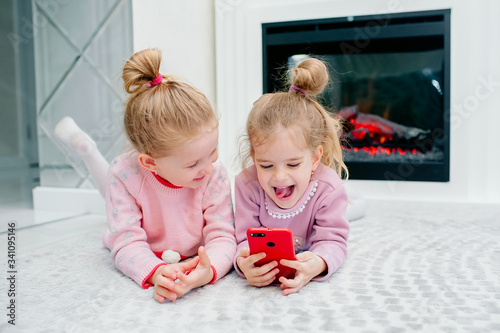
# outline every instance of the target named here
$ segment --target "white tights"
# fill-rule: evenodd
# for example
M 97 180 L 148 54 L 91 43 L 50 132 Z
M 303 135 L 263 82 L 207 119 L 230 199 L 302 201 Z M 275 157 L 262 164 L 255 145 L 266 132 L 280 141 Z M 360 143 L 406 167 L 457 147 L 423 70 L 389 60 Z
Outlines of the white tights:
M 71 117 L 64 117 L 56 126 L 54 130 L 55 135 L 71 149 L 77 153 L 83 160 L 95 185 L 103 197 L 105 197 L 107 182 L 107 175 L 109 164 L 98 149 L 95 141 L 82 130 L 77 125 Z

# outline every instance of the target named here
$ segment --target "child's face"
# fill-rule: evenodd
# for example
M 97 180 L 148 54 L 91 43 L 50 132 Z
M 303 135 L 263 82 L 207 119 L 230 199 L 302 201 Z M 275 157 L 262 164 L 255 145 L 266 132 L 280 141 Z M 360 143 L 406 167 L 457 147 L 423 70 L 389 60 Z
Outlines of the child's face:
M 293 139 L 293 129 L 281 129 L 277 138 L 267 143 L 261 145 L 254 148 L 254 154 L 253 159 L 257 169 L 257 174 L 260 185 L 268 195 L 280 208 L 285 209 L 291 208 L 295 205 L 305 192 L 310 182 L 311 174 L 317 167 L 320 162 L 322 154 L 322 147 L 319 147 L 313 152 L 304 145 L 296 145 L 300 139 Z
M 174 185 L 183 187 L 194 188 L 198 188 L 203 182 L 205 176 L 213 172 L 213 163 L 217 162 L 218 156 L 217 146 L 218 144 L 218 128 L 214 129 L 202 129 L 198 137 L 179 146 L 172 150 L 167 157 L 159 158 L 154 160 L 158 174 L 162 178 L 167 180 Z

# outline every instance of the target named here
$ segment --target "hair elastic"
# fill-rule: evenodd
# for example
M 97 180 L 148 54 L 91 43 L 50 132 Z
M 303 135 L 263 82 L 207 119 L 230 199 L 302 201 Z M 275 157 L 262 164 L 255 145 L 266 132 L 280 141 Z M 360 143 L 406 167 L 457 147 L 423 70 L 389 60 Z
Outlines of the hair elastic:
M 163 79 L 162 75 L 159 73 L 158 72 L 158 76 L 150 82 L 146 84 L 148 85 L 146 86 L 150 87 L 155 86 L 161 83 Z
M 297 91 L 303 94 L 304 95 L 306 95 L 306 91 L 305 90 L 294 85 L 292 85 L 289 90 L 289 92 L 293 91 Z

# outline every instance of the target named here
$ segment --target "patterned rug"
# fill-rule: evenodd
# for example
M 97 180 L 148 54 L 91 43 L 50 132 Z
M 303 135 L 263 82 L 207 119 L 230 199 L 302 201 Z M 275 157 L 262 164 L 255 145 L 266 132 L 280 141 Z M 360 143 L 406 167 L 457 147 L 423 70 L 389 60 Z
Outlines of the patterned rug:
M 1 283 L 3 318 L 0 323 L 0 331 L 53 332 L 149 332 L 153 329 L 181 332 L 443 332 L 500 332 L 500 206 L 471 204 L 440 204 L 397 202 L 369 202 L 367 216 L 351 223 L 348 258 L 344 266 L 327 281 L 310 283 L 297 294 L 284 297 L 278 287 L 253 288 L 233 271 L 217 283 L 194 290 L 175 302 L 160 304 L 153 299 L 151 290 L 144 290 L 114 268 L 107 250 L 102 247 L 101 236 L 106 224 L 105 217 L 93 216 L 88 219 L 99 219 L 98 226 L 28 251 L 19 249 L 17 256 L 18 270 L 16 290 L 16 327 L 7 324 L 7 281 Z M 0 234 L 0 248 L 6 252 L 6 234 Z M 7 267 L 5 254 L 0 261 L 1 267 Z M 21 229 L 17 238 L 24 237 Z

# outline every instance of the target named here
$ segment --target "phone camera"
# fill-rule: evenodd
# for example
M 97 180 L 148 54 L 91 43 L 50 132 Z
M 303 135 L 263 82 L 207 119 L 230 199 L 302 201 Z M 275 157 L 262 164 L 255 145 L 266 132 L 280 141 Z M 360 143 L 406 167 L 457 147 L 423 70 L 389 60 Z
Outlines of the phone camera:
M 265 233 L 250 233 L 250 236 L 253 237 L 265 237 Z

